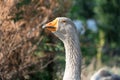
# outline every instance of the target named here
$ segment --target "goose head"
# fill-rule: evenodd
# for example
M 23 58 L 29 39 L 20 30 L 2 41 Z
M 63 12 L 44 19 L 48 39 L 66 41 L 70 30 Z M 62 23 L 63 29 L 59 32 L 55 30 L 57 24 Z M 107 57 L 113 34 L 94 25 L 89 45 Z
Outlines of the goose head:
M 42 27 L 47 29 L 57 36 L 60 40 L 64 41 L 65 40 L 69 37 L 74 37 L 75 34 L 76 36 L 77 31 L 75 26 L 71 19 L 64 17 L 57 17 L 57 18 L 50 22 L 49 22 Z

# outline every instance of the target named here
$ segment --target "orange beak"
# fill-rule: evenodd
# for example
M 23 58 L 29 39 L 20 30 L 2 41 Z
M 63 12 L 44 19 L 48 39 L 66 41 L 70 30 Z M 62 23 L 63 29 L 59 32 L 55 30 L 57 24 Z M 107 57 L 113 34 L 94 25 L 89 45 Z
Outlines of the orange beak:
M 58 20 L 56 19 L 44 25 L 43 28 L 45 28 L 49 30 L 50 31 L 55 32 L 57 30 L 57 26 Z

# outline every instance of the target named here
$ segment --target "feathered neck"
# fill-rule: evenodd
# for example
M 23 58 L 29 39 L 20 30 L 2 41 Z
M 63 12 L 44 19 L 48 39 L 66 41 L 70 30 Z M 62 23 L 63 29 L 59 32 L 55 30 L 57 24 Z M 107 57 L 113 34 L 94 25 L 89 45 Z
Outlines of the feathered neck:
M 65 71 L 64 75 L 63 80 L 82 80 L 80 79 L 81 71 L 81 61 L 82 55 L 81 57 L 80 45 L 79 40 L 77 35 L 72 36 L 74 35 L 69 36 L 68 39 L 67 37 L 65 41 L 63 41 L 64 43 L 66 55 L 66 62 Z

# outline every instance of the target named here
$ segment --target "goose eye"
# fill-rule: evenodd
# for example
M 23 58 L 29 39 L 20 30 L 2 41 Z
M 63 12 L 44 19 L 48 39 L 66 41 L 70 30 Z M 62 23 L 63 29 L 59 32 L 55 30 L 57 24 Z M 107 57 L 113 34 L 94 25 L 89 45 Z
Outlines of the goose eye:
M 66 21 L 64 20 L 61 21 L 64 23 L 66 23 Z

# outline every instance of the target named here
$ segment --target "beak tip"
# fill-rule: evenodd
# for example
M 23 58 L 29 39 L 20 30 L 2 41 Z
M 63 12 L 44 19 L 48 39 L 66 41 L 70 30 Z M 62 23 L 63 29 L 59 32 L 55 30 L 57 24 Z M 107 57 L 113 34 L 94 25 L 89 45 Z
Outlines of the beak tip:
M 45 25 L 43 25 L 42 28 L 43 29 L 47 26 Z

